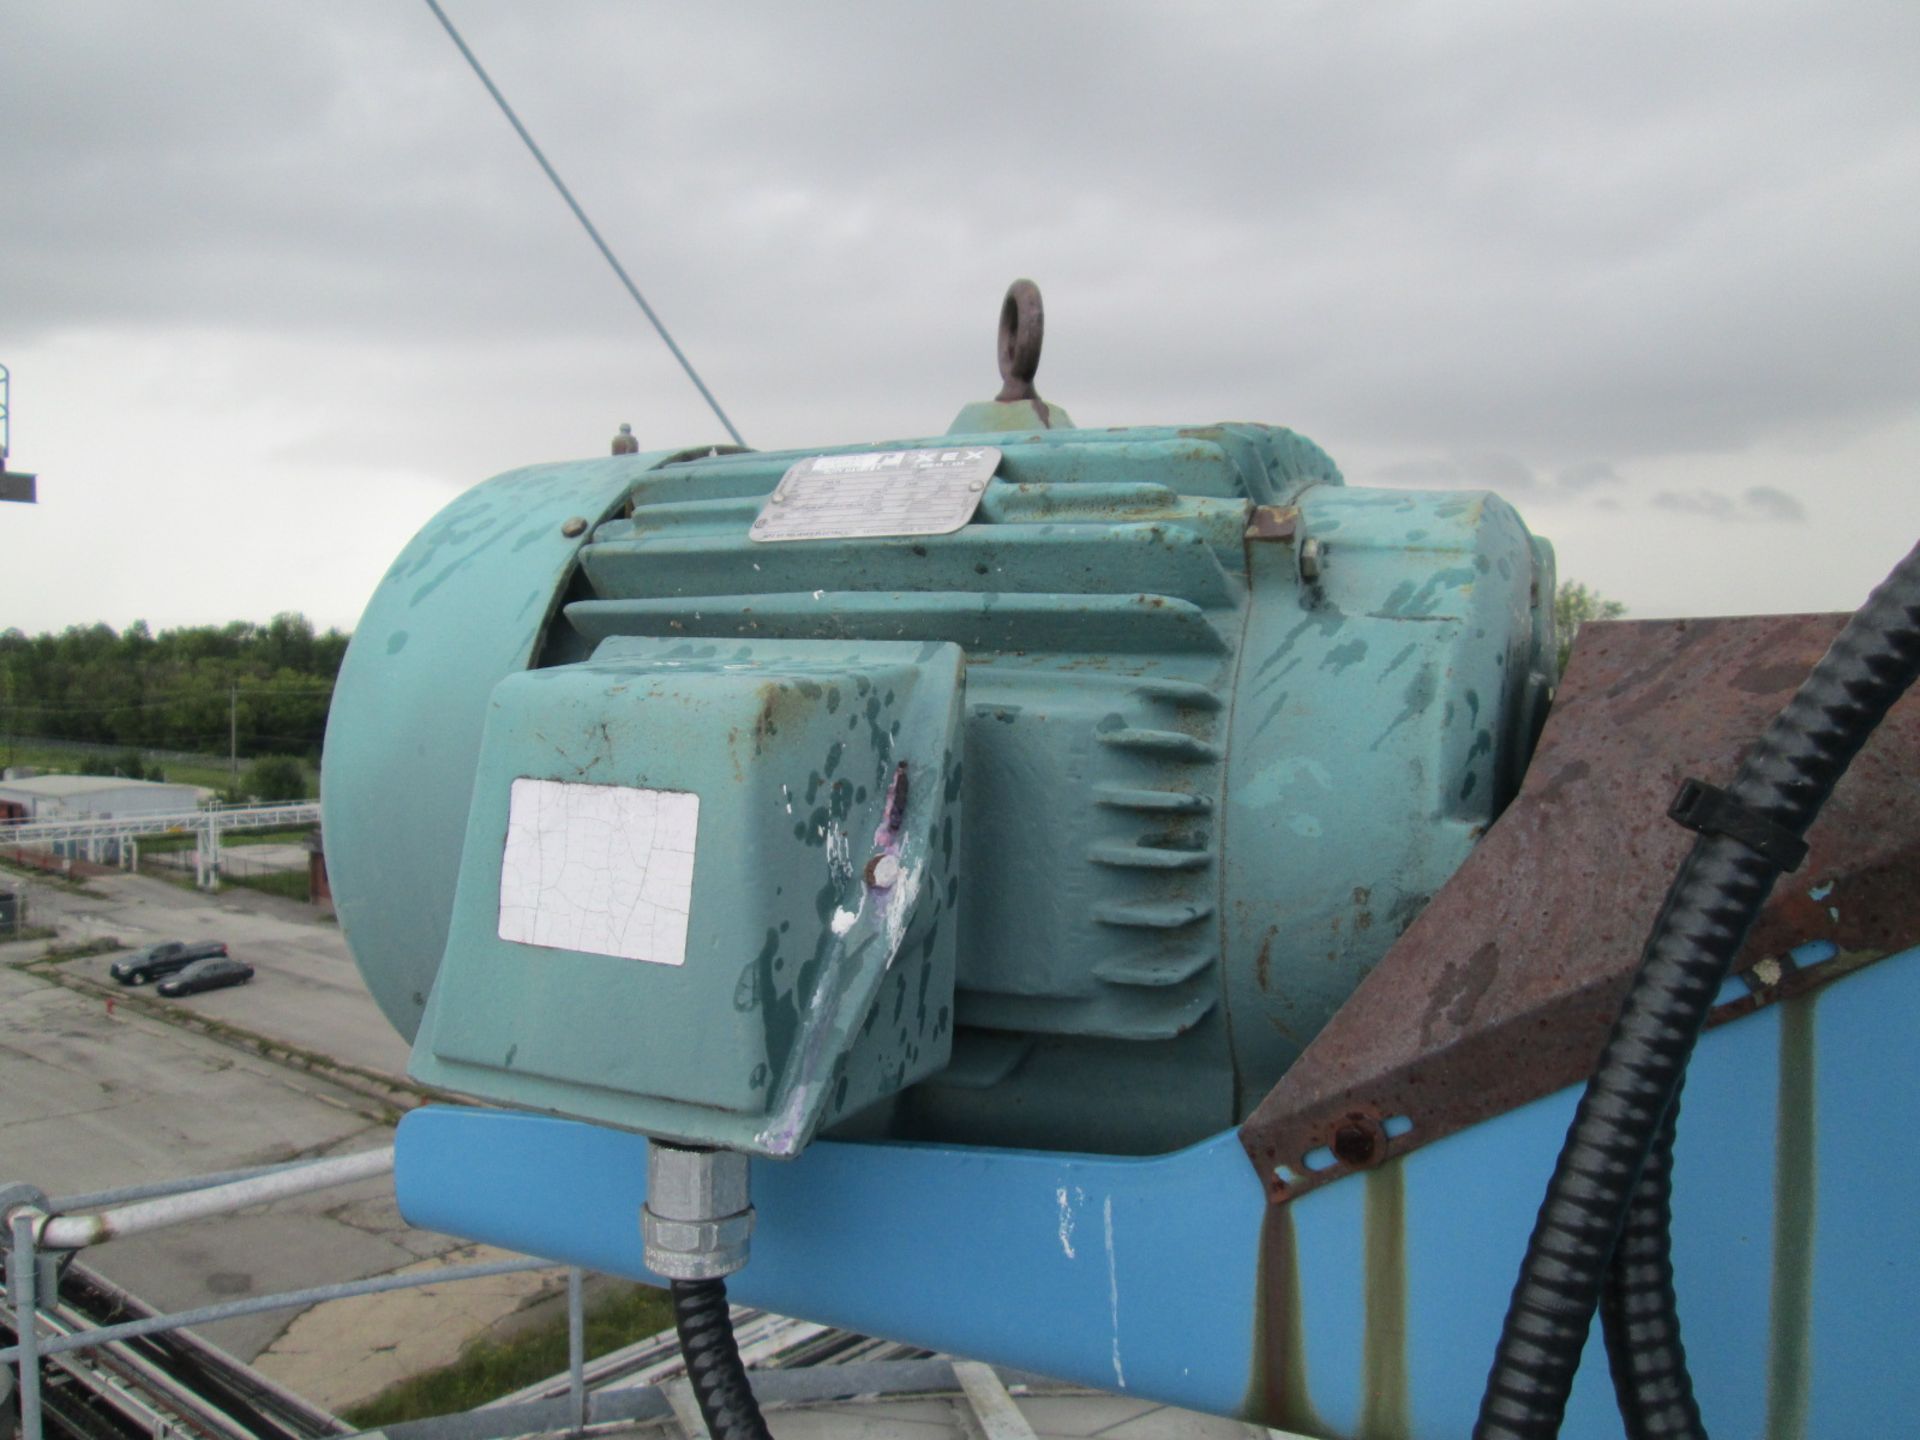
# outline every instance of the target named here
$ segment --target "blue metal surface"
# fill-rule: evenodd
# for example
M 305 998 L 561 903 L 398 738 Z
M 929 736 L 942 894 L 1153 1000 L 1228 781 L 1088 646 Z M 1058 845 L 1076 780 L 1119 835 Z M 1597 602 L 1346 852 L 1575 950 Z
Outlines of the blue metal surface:
M 390 567 L 370 600 L 342 665 L 329 718 L 322 770 L 324 824 L 336 911 L 369 987 L 391 1023 L 410 1040 L 418 1027 L 446 942 L 487 698 L 502 676 L 529 666 L 589 532 L 562 533 L 568 519 L 599 520 L 619 504 L 637 478 L 672 456 L 658 452 L 510 471 L 460 495 L 427 524 Z
M 1322 545 L 1323 576 L 1303 594 L 1291 575 L 1296 547 L 1248 543 L 1250 606 L 1235 702 L 1224 811 L 1223 965 L 1236 1061 L 1247 1074 L 1277 1078 L 1460 864 L 1512 794 L 1544 707 L 1550 662 L 1536 614 L 1553 591 L 1553 559 L 1505 502 L 1490 494 L 1425 493 L 1317 486 L 1299 495 L 1300 533 Z
M 1246 1410 L 1315 1433 L 1455 1437 L 1469 1432 L 1513 1276 L 1577 1095 L 1569 1089 L 1286 1205 L 1263 1239 L 1263 1194 L 1231 1132 L 1172 1155 L 1132 1159 L 916 1145 L 820 1143 L 791 1163 L 754 1163 L 760 1218 L 752 1263 L 730 1283 L 740 1301 L 1222 1414 Z M 1920 1009 L 1920 950 L 1913 950 L 1707 1033 L 1691 1069 L 1677 1154 L 1674 1242 L 1682 1311 L 1701 1401 L 1715 1433 L 1827 1436 L 1904 1433 L 1920 1406 L 1910 1299 L 1920 1280 L 1920 1152 L 1905 1141 L 1920 1120 L 1920 1050 L 1911 1043 Z M 425 1108 L 400 1127 L 396 1185 L 411 1223 L 643 1279 L 637 1217 L 644 1189 L 645 1141 L 634 1135 L 522 1114 Z M 1619 1434 L 1597 1341 L 1582 1367 L 1564 1434 L 1576 1440 Z M 1297 1256 L 1299 1318 L 1276 1310 L 1276 1259 Z M 1813 1165 L 1792 1159 L 1811 1138 Z

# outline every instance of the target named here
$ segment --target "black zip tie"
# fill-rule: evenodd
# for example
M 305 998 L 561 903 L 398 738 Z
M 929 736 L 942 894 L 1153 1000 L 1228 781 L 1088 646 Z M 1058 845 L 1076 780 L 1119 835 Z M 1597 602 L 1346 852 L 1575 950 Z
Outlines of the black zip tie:
M 1669 809 L 1669 818 L 1686 828 L 1702 834 L 1717 834 L 1738 841 L 1786 874 L 1798 869 L 1809 852 L 1808 842 L 1745 805 L 1728 792 L 1699 779 L 1684 779 Z

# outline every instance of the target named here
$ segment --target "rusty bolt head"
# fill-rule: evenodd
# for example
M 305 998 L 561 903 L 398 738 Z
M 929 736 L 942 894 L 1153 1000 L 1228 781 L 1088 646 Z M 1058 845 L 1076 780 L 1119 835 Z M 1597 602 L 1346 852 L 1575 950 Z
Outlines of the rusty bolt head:
M 1321 542 L 1316 538 L 1308 537 L 1299 544 L 1299 569 L 1302 580 L 1308 583 L 1316 582 L 1320 578 L 1323 568 L 1323 556 Z
M 588 527 L 588 522 L 584 517 L 574 516 L 564 521 L 561 527 L 561 533 L 567 538 L 576 538 L 585 532 Z
M 1337 1158 L 1344 1163 L 1356 1167 L 1365 1167 L 1377 1162 L 1384 1154 L 1383 1136 L 1376 1124 L 1365 1117 L 1351 1117 L 1335 1131 L 1330 1147 Z

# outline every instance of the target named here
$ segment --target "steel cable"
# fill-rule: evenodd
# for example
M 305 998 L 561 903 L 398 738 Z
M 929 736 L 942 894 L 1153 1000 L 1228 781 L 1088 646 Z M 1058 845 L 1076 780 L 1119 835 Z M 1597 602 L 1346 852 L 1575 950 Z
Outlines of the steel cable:
M 745 448 L 746 442 L 601 235 L 475 55 L 436 0 L 424 0 L 562 198 L 619 279 L 735 443 Z

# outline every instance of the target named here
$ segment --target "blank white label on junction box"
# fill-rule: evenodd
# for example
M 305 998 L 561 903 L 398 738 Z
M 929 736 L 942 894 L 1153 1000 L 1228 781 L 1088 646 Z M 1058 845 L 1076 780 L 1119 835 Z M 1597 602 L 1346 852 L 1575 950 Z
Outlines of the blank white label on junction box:
M 501 872 L 498 935 L 502 940 L 677 966 L 685 962 L 700 797 L 694 793 L 521 778 L 512 781 L 508 827 Z

